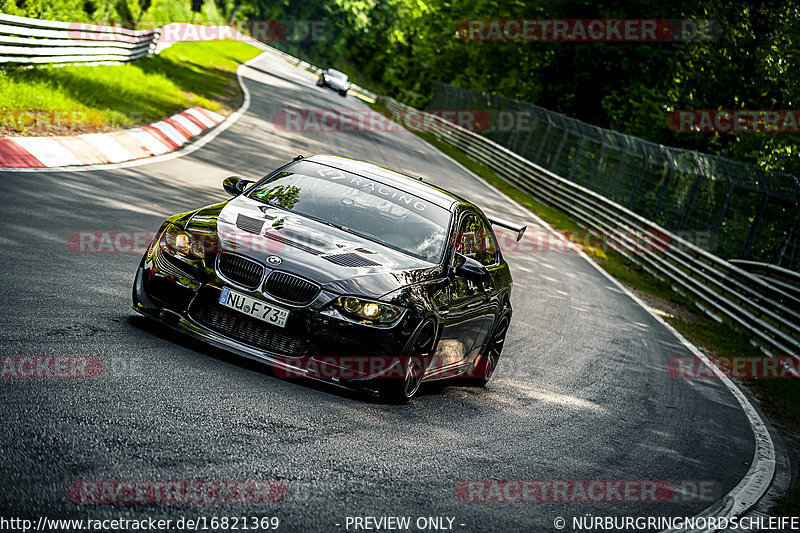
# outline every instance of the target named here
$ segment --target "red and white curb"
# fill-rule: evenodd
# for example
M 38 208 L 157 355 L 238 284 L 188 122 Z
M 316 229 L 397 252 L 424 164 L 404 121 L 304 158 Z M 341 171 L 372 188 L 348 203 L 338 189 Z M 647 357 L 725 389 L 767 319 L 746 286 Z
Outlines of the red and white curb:
M 143 127 L 115 132 L 56 137 L 10 137 L 0 138 L 0 168 L 32 168 L 74 166 L 116 163 L 161 155 L 175 150 L 194 137 L 222 122 L 225 118 L 212 111 L 196 106 L 165 119 Z

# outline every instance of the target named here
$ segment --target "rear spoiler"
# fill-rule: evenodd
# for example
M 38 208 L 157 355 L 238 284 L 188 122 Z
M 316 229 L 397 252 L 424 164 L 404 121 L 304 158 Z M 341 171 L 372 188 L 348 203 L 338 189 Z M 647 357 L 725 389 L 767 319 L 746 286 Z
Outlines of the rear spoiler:
M 522 226 L 497 217 L 491 216 L 487 216 L 488 220 L 494 225 L 515 231 L 517 232 L 517 241 L 521 240 L 528 226 Z

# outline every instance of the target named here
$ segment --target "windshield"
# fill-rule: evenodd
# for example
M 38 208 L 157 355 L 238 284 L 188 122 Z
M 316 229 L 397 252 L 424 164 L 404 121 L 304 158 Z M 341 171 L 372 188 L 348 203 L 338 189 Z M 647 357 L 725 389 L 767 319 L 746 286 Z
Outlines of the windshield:
M 437 263 L 441 260 L 450 219 L 450 211 L 421 198 L 374 180 L 316 163 L 302 161 L 292 165 L 269 179 L 260 183 L 249 193 L 250 197 L 282 209 L 337 226 L 344 230 L 369 239 L 428 262 Z
M 336 70 L 330 69 L 327 71 L 327 75 L 344 80 L 347 80 L 348 76 L 343 73 Z

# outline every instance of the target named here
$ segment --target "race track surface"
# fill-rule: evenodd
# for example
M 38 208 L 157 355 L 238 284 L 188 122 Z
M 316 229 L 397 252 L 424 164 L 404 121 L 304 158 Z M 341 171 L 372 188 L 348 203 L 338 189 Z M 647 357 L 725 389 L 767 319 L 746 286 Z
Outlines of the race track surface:
M 74 253 L 66 244 L 71 233 L 88 230 L 155 230 L 166 216 L 227 199 L 220 182 L 232 173 L 256 178 L 298 154 L 331 153 L 365 160 L 414 174 L 455 191 L 493 214 L 538 227 L 528 214 L 409 132 L 286 132 L 274 127 L 273 116 L 284 109 L 367 110 L 363 101 L 314 86 L 314 77 L 266 54 L 241 72 L 253 100 L 246 114 L 205 147 L 175 160 L 115 170 L 33 173 L 0 172 L 1 226 L 0 354 L 7 356 L 97 356 L 105 371 L 93 379 L 0 379 L 1 428 L 0 515 L 60 518 L 223 516 L 279 516 L 284 530 L 344 530 L 346 516 L 447 516 L 457 531 L 554 531 L 553 518 L 583 515 L 694 515 L 712 503 L 689 495 L 657 503 L 466 503 L 457 498 L 456 485 L 463 480 L 665 480 L 680 488 L 699 482 L 714 485 L 716 498 L 732 489 L 747 471 L 754 453 L 753 432 L 733 395 L 717 380 L 672 379 L 664 369 L 669 358 L 692 355 L 668 330 L 581 257 L 571 252 L 510 252 L 505 255 L 512 266 L 514 318 L 499 369 L 487 389 L 456 387 L 427 392 L 407 406 L 390 406 L 334 388 L 280 380 L 259 365 L 189 341 L 150 323 L 131 310 L 130 291 L 139 253 Z M 282 503 L 258 505 L 77 504 L 69 499 L 68 487 L 80 480 L 271 480 L 283 483 L 288 493 Z

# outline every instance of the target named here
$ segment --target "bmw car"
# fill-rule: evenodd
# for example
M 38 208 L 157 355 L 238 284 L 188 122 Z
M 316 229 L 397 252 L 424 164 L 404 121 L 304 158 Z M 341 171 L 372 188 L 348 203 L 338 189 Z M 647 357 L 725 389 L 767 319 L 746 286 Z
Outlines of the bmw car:
M 423 382 L 450 380 L 481 387 L 489 381 L 498 363 L 512 316 L 510 270 L 500 251 L 492 223 L 514 230 L 518 241 L 526 228 L 498 219 L 490 219 L 474 204 L 414 177 L 360 161 L 328 155 L 300 156 L 255 182 L 234 176 L 225 179 L 222 186 L 232 197 L 226 201 L 169 217 L 161 226 L 138 267 L 133 288 L 133 309 L 144 315 L 214 346 L 269 364 L 280 376 L 321 380 L 350 388 L 361 388 L 380 395 L 388 402 L 405 403 L 418 393 Z
M 326 87 L 338 92 L 341 96 L 345 97 L 351 85 L 347 75 L 335 69 L 325 69 L 320 75 L 317 82 L 317 86 Z

